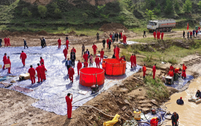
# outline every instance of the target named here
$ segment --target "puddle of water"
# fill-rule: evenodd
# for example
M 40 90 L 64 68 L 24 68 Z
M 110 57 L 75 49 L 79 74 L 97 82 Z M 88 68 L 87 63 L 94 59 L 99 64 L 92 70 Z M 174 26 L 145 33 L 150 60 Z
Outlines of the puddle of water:
M 199 126 L 201 123 L 201 102 L 200 104 L 196 104 L 193 102 L 188 102 L 188 100 L 192 94 L 194 96 L 196 92 L 198 89 L 201 90 L 201 86 L 200 81 L 201 83 L 201 77 L 200 77 L 196 79 L 189 85 L 189 88 L 185 91 L 179 93 L 173 94 L 168 102 L 164 104 L 171 103 L 171 104 L 166 105 L 167 109 L 168 112 L 169 110 L 171 113 L 176 112 L 179 114 L 179 126 Z M 176 104 L 176 100 L 180 98 L 181 97 L 182 97 L 184 101 L 184 105 L 181 106 Z M 171 125 L 171 122 L 168 122 L 168 125 Z

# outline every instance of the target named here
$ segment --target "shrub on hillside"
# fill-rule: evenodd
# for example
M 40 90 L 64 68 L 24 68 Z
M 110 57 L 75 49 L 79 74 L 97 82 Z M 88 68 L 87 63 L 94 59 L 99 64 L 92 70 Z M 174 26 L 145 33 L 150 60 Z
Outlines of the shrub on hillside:
M 25 16 L 31 17 L 32 15 L 32 14 L 28 9 L 27 7 L 26 7 L 22 9 L 22 14 L 20 15 Z
M 42 5 L 38 5 L 38 11 L 40 15 L 42 18 L 46 17 L 47 9 L 46 7 Z

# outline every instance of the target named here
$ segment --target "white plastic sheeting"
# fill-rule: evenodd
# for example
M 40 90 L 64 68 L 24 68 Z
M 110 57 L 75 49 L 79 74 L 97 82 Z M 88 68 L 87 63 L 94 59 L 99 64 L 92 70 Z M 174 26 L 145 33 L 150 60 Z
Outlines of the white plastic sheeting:
M 64 47 L 63 45 L 61 49 L 57 49 L 57 46 L 49 46 L 42 49 L 41 47 L 30 47 L 24 50 L 24 47 L 16 47 L 0 48 L 0 57 L 4 58 L 3 57 L 4 53 L 7 53 L 7 56 L 10 56 L 11 64 L 11 75 L 19 76 L 20 74 L 27 73 L 30 65 L 32 65 L 35 69 L 40 60 L 40 57 L 43 57 L 45 66 L 47 70 L 46 81 L 32 85 L 30 80 L 21 81 L 13 84 L 9 89 L 14 89 L 11 87 L 18 86 L 22 87 L 27 88 L 34 91 L 28 93 L 22 92 L 24 94 L 39 100 L 38 102 L 31 104 L 35 107 L 51 112 L 53 112 L 59 115 L 66 115 L 67 111 L 65 97 L 67 93 L 72 93 L 74 96 L 73 101 L 76 102 L 72 105 L 82 105 L 96 96 L 91 95 L 91 90 L 89 87 L 85 87 L 79 84 L 79 77 L 77 74 L 77 65 L 74 69 L 75 71 L 74 80 L 74 84 L 71 83 L 67 76 L 67 69 L 65 66 L 63 51 Z M 105 83 L 100 88 L 101 91 L 106 90 L 116 84 L 120 82 L 127 77 L 137 72 L 142 66 L 138 66 L 134 69 L 130 70 L 130 64 L 128 61 L 127 65 L 126 74 L 121 76 L 106 76 Z M 20 59 L 20 54 L 22 50 L 27 54 L 26 65 L 25 67 L 21 67 L 23 66 Z M 0 76 L 7 76 L 7 70 L 0 70 Z M 84 95 L 79 93 L 79 91 L 84 91 L 89 92 Z M 16 80 L 19 78 L 17 77 L 11 78 Z M 11 80 L 5 80 L 9 82 Z M 73 108 L 74 111 L 77 108 Z M 37 83 L 37 77 L 36 80 Z

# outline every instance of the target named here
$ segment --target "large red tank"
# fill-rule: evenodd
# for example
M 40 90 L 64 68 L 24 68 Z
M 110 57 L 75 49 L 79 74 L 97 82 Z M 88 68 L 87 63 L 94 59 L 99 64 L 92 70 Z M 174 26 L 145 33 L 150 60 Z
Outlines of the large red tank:
M 104 72 L 105 73 L 103 69 L 90 67 L 88 68 L 82 68 L 80 71 L 80 84 L 84 86 L 90 87 L 95 84 L 98 83 L 96 84 L 100 85 L 104 84 L 105 76 Z
M 105 67 L 107 68 L 105 68 L 107 76 L 108 75 L 113 75 L 113 76 L 117 75 L 121 75 L 125 74 L 126 68 L 126 61 L 120 61 L 116 59 L 104 59 L 102 60 L 106 62 Z

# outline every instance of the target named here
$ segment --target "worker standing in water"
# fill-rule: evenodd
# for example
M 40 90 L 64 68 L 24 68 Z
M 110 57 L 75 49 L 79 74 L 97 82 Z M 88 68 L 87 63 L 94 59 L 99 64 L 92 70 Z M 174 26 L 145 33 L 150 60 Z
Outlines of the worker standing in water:
M 179 105 L 183 105 L 184 104 L 184 100 L 183 102 L 182 97 L 179 98 L 181 99 L 179 99 L 175 102 Z
M 143 70 L 143 78 L 145 78 L 146 72 L 146 65 L 144 63 Z
M 28 73 L 30 74 L 30 78 L 33 85 L 35 82 L 35 70 L 32 66 L 31 64 L 29 71 L 28 69 Z
M 25 65 L 25 61 L 27 57 L 26 52 L 25 54 L 23 50 L 20 56 L 21 61 L 22 59 L 23 68 Z
M 71 119 L 72 109 L 72 105 L 73 95 L 69 93 L 68 93 L 66 97 L 65 97 L 67 105 L 67 115 L 68 119 Z M 70 97 L 71 95 L 71 99 Z
M 153 70 L 153 79 L 155 79 L 156 67 L 156 63 L 153 67 L 152 72 Z
M 172 122 L 172 126 L 178 126 L 178 122 L 179 116 L 175 111 L 171 117 Z

